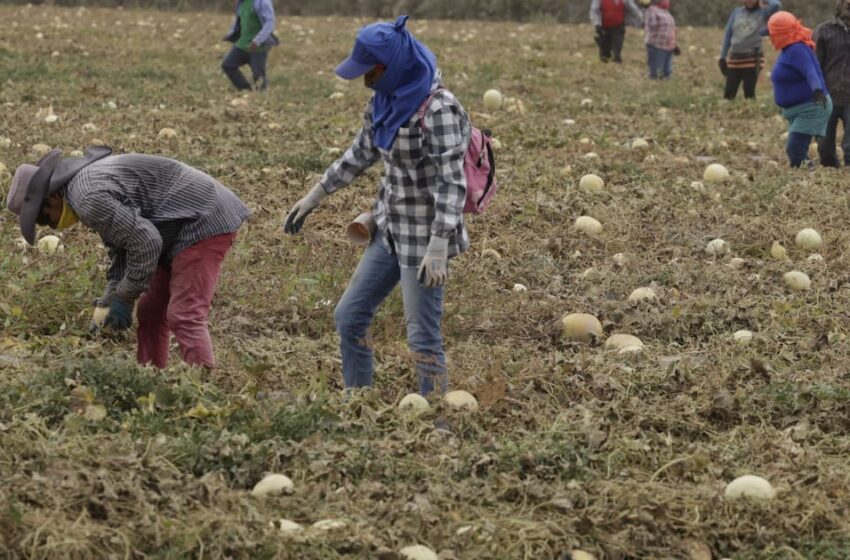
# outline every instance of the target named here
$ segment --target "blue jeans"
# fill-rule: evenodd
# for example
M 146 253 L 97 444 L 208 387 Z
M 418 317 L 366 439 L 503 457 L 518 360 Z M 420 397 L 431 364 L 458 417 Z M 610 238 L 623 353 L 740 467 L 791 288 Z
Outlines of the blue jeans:
M 799 168 L 805 162 L 809 160 L 808 154 L 810 145 L 813 137 L 812 135 L 795 132 L 790 132 L 787 139 L 786 152 L 789 158 L 789 163 L 792 168 Z
M 660 49 L 654 46 L 646 44 L 650 79 L 666 79 L 672 76 L 672 69 L 673 51 Z
M 240 67 L 247 64 L 251 66 L 253 82 L 259 90 L 267 90 L 266 67 L 268 55 L 268 51 L 263 51 L 247 52 L 235 46 L 234 45 L 222 61 L 221 68 L 238 90 L 250 90 L 252 87 L 241 72 Z
M 448 391 L 448 378 L 442 337 L 440 328 L 443 304 L 443 287 L 429 289 L 422 286 L 417 279 L 417 269 L 400 267 L 398 257 L 387 250 L 377 235 L 365 252 L 334 312 L 334 319 L 340 339 L 344 385 L 348 389 L 372 386 L 373 380 L 373 354 L 369 328 L 379 305 L 392 291 L 397 284 L 401 284 L 408 343 L 419 380 L 419 392 L 425 396 L 435 391 L 435 387 L 442 392 Z

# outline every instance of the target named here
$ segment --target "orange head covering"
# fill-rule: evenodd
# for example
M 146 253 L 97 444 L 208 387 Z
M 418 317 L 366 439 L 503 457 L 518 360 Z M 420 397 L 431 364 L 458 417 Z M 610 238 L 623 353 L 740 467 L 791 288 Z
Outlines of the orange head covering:
M 812 33 L 811 29 L 804 27 L 801 21 L 788 11 L 779 11 L 772 16 L 768 22 L 768 29 L 771 41 L 777 50 L 781 50 L 790 45 L 801 41 L 814 50 L 815 44 L 812 38 Z

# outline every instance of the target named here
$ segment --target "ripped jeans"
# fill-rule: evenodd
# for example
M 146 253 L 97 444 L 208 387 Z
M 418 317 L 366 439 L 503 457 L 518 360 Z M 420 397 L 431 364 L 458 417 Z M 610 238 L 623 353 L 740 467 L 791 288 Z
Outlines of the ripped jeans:
M 346 389 L 372 386 L 374 369 L 372 345 L 369 329 L 378 307 L 397 285 L 401 285 L 408 344 L 419 381 L 419 394 L 426 395 L 435 391 L 446 392 L 448 387 L 448 378 L 441 329 L 444 288 L 425 288 L 418 281 L 416 268 L 405 268 L 400 266 L 397 255 L 389 252 L 378 235 L 366 250 L 334 312 L 334 319 L 340 339 L 343 375 Z

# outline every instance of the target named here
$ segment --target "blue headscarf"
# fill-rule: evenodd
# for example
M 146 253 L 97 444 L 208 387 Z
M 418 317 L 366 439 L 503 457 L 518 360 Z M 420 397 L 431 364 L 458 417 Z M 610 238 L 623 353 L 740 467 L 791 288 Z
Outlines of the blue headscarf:
M 349 80 L 361 70 L 381 64 L 387 66 L 381 78 L 373 87 L 375 91 L 373 102 L 372 130 L 375 145 L 384 149 L 390 149 L 396 137 L 399 128 L 407 124 L 429 95 L 436 72 L 436 57 L 426 46 L 413 37 L 405 27 L 409 16 L 401 15 L 394 24 L 382 22 L 364 26 L 357 35 L 351 55 L 336 69 L 339 75 Z

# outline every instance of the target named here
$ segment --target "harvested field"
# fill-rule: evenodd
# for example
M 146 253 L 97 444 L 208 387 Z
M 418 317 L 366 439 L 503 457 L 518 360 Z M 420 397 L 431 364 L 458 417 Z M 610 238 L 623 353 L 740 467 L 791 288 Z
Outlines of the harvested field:
M 332 312 L 360 255 L 344 236 L 345 225 L 371 204 L 380 169 L 324 202 L 294 239 L 281 233 L 282 216 L 353 138 L 369 91 L 335 79 L 332 68 L 347 54 L 362 19 L 290 18 L 278 22 L 282 46 L 270 53 L 269 94 L 237 97 L 219 68 L 228 15 L 0 6 L 0 138 L 0 160 L 9 170 L 36 159 L 31 147 L 40 143 L 72 152 L 100 139 L 117 150 L 162 154 L 198 166 L 231 187 L 255 211 L 226 262 L 210 321 L 220 365 L 211 375 L 179 365 L 160 371 L 135 366 L 133 336 L 104 339 L 87 334 L 92 302 L 103 289 L 106 254 L 95 234 L 80 225 L 60 235 L 64 251 L 49 256 L 21 245 L 14 215 L 0 212 L 0 558 L 187 558 L 400 559 L 401 547 L 425 544 L 445 559 L 564 559 L 577 548 L 603 559 L 850 559 L 850 281 L 849 170 L 792 171 L 786 167 L 781 121 L 764 74 L 757 102 L 724 102 L 716 62 L 721 30 L 682 28 L 674 81 L 651 84 L 645 77 L 645 54 L 638 31 L 629 30 L 624 66 L 598 63 L 589 26 L 411 20 L 411 29 L 437 53 L 445 80 L 482 128 L 491 128 L 502 146 L 497 155 L 501 190 L 487 214 L 469 219 L 472 249 L 452 263 L 444 324 L 453 387 L 474 393 L 482 406 L 476 414 L 449 411 L 439 402 L 419 417 L 397 410 L 397 401 L 417 387 L 405 342 L 400 294 L 391 295 L 372 325 L 378 363 L 374 390 L 342 402 L 340 364 Z M 622 354 L 603 342 L 568 342 L 560 336 L 560 318 L 567 313 L 591 313 L 601 320 L 605 337 L 622 332 L 642 339 L 643 352 Z M 773 501 L 725 500 L 725 484 L 744 473 L 765 476 L 779 492 Z M 250 490 L 268 472 L 284 473 L 295 482 L 290 495 L 253 497 Z M 810 226 L 824 238 L 819 260 L 794 245 L 795 233 Z M 523 104 L 485 114 L 481 94 L 493 87 Z M 308 526 L 322 519 L 341 520 L 343 528 L 285 533 L 275 524 L 283 518 Z M 726 184 L 703 183 L 703 169 L 711 162 L 723 163 L 732 175 Z M 782 280 L 791 269 L 809 274 L 812 289 L 792 292 Z M 572 229 L 577 216 L 596 217 L 604 229 L 593 237 Z M 603 177 L 605 188 L 594 194 L 578 187 L 586 172 Z M 716 237 L 730 249 L 711 256 L 704 249 Z M 630 302 L 629 295 L 650 286 L 657 297 Z M 771 257 L 773 242 L 785 246 L 787 259 Z M 753 331 L 749 345 L 734 340 L 733 332 Z M 9 172 L 0 174 L 0 195 L 8 191 Z M 157 138 L 165 126 L 176 130 L 175 138 Z M 629 149 L 637 137 L 648 140 L 648 148 Z M 49 106 L 59 120 L 44 122 Z

